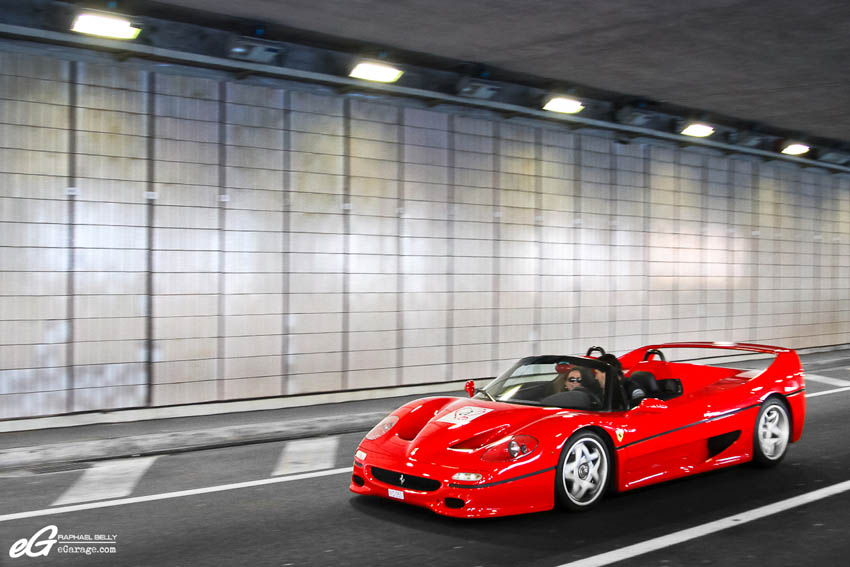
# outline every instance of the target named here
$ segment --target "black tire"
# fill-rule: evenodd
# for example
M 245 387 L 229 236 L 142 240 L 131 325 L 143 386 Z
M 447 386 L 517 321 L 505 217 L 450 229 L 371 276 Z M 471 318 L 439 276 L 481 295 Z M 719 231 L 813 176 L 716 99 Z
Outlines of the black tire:
M 775 398 L 770 398 L 762 404 L 756 419 L 753 434 L 753 460 L 758 466 L 769 467 L 777 465 L 785 457 L 790 440 L 791 430 L 791 421 L 788 409 L 783 402 Z
M 585 511 L 596 505 L 601 499 L 607 489 L 613 468 L 606 442 L 597 434 L 588 430 L 578 432 L 571 437 L 563 448 L 556 471 L 556 482 L 555 490 L 558 501 L 566 508 L 573 511 Z

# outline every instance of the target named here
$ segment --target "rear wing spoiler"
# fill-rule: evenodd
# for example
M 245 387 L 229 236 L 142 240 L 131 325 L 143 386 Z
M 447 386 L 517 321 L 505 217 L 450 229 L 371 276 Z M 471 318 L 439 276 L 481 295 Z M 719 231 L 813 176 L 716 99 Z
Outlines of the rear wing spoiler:
M 792 372 L 798 372 L 802 370 L 800 360 L 796 352 L 792 349 L 781 347 L 749 343 L 719 342 L 671 342 L 644 346 L 623 355 L 619 359 L 624 368 L 629 368 L 644 360 L 648 351 L 681 348 L 704 349 L 720 349 L 777 355 L 770 367 L 782 368 Z

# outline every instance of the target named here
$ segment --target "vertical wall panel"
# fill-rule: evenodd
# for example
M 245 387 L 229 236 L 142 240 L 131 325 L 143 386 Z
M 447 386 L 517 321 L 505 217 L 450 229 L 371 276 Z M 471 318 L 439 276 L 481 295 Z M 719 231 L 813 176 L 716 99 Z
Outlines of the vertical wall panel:
M 576 269 L 576 236 L 578 227 L 575 191 L 576 168 L 575 153 L 575 135 L 561 130 L 544 129 L 542 134 L 541 195 L 541 257 L 540 278 L 541 294 L 540 303 L 542 312 L 540 316 L 541 326 L 540 346 L 541 352 L 572 353 L 581 348 L 580 342 L 574 341 L 580 330 L 577 322 L 578 296 L 575 278 L 571 277 Z
M 146 72 L 93 63 L 78 63 L 77 68 L 76 98 L 79 109 L 76 137 L 76 183 L 78 190 L 75 204 L 74 269 L 74 411 L 143 406 L 146 398 L 146 356 L 145 331 L 147 255 L 146 174 L 147 131 L 145 117 L 147 111 Z
M 350 151 L 349 182 L 349 197 L 350 201 L 348 234 L 343 236 L 348 242 L 347 283 L 348 296 L 346 317 L 349 334 L 346 357 L 347 387 L 358 388 L 397 384 L 402 370 L 398 366 L 403 359 L 401 330 L 403 323 L 400 307 L 402 303 L 401 246 L 399 227 L 402 222 L 403 193 L 401 177 L 403 167 L 399 162 L 401 133 L 399 121 L 399 108 L 394 105 L 357 100 L 351 100 L 347 147 Z M 339 309 L 343 310 L 343 300 L 339 298 Z
M 833 273 L 836 280 L 835 311 L 836 315 L 835 326 L 836 331 L 830 344 L 841 344 L 845 339 L 846 333 L 850 332 L 850 286 L 845 284 L 850 278 L 850 178 L 834 179 L 837 190 L 836 198 L 830 205 L 838 211 L 837 217 L 838 245 L 833 264 Z
M 755 179 L 758 169 L 757 162 L 741 159 L 732 159 L 730 164 L 729 205 L 731 211 L 729 221 L 732 236 L 730 251 L 732 256 L 729 260 L 727 278 L 723 285 L 731 295 L 731 303 L 725 327 L 726 340 L 733 340 L 737 336 L 752 336 L 756 322 L 754 305 L 752 299 L 752 291 L 756 274 L 755 267 L 758 257 L 757 236 L 757 197 Z
M 222 398 L 227 399 L 281 395 L 283 259 L 283 215 L 285 194 L 283 190 L 283 90 L 229 83 L 226 87 L 226 146 L 225 220 L 223 269 L 224 277 L 224 354 Z
M 454 268 L 451 287 L 454 291 L 453 330 L 454 342 L 452 356 L 455 377 L 492 376 L 492 345 L 493 335 L 491 310 L 494 302 L 493 277 L 495 270 L 495 245 L 493 240 L 494 200 L 494 158 L 493 125 L 492 121 L 458 116 L 454 120 L 454 219 L 453 225 L 454 243 Z
M 578 309 L 575 320 L 578 324 L 579 335 L 590 345 L 610 345 L 610 297 L 615 288 L 611 272 L 611 217 L 613 202 L 611 198 L 613 158 L 609 138 L 591 134 L 581 134 L 579 162 L 580 168 L 581 190 L 576 204 L 579 212 L 580 228 L 576 236 L 576 251 L 578 286 Z
M 0 419 L 68 411 L 70 376 L 67 344 L 70 334 L 68 318 L 68 199 L 65 195 L 69 165 L 70 90 L 68 62 L 16 53 L 0 53 L 0 206 Z
M 448 123 L 446 113 L 404 108 L 401 125 L 403 141 L 402 156 L 403 174 L 401 178 L 403 199 L 400 238 L 400 253 L 402 328 L 403 355 L 400 382 L 404 384 L 441 381 L 447 372 L 447 352 L 445 348 L 447 317 L 447 288 L 448 174 L 447 165 Z
M 707 298 L 703 266 L 707 265 L 708 255 L 705 243 L 708 236 L 706 198 L 708 175 L 705 153 L 700 150 L 687 149 L 679 152 L 679 173 L 678 177 L 679 189 L 676 195 L 675 215 L 678 226 L 675 245 L 676 268 L 674 273 L 676 285 L 674 296 L 675 339 L 684 341 L 696 340 L 704 336 Z
M 522 125 L 502 125 L 499 131 L 498 221 L 500 225 L 499 235 L 500 239 L 498 265 L 499 282 L 497 300 L 500 329 L 495 357 L 499 371 L 533 350 L 538 261 L 538 247 L 535 215 L 537 203 L 536 132 L 533 127 Z
M 610 271 L 613 289 L 609 315 L 613 328 L 608 348 L 616 352 L 628 351 L 644 343 L 643 317 L 648 295 L 645 285 L 649 267 L 644 260 L 646 247 L 645 216 L 647 212 L 644 171 L 643 148 L 641 144 L 624 144 L 615 142 L 612 146 L 613 180 L 611 191 L 613 206 L 611 217 L 611 236 Z
M 156 406 L 219 399 L 219 338 L 222 240 L 219 204 L 219 158 L 224 140 L 220 139 L 220 119 L 219 82 L 210 79 L 157 73 L 150 75 L 153 87 L 154 105 L 153 127 L 155 132 L 153 164 L 153 188 L 156 194 L 152 217 L 153 386 L 152 401 Z
M 646 343 L 664 342 L 675 336 L 675 299 L 676 283 L 675 276 L 677 259 L 678 227 L 675 221 L 675 205 L 678 188 L 677 168 L 677 153 L 669 147 L 650 146 L 648 161 L 648 189 L 647 210 L 649 238 L 647 260 L 649 275 L 647 286 L 648 295 L 647 326 Z
M 342 98 L 293 91 L 290 95 L 290 138 L 291 188 L 289 268 L 289 315 L 288 392 L 292 394 L 341 389 L 342 385 L 343 357 L 343 306 L 342 296 L 344 285 L 343 259 L 344 239 L 343 205 L 345 129 Z M 352 277 L 350 290 L 358 289 L 357 277 Z
M 253 78 L 240 80 L 216 71 L 115 61 L 81 51 L 74 62 L 0 50 L 0 418 L 383 387 L 490 376 L 531 353 L 582 353 L 594 343 L 619 354 L 643 344 L 676 340 L 756 341 L 798 347 L 850 343 L 850 180 L 827 171 L 650 140 L 622 140 L 609 133 L 450 107 L 428 108 L 418 102 L 381 96 L 343 95 L 320 87 Z

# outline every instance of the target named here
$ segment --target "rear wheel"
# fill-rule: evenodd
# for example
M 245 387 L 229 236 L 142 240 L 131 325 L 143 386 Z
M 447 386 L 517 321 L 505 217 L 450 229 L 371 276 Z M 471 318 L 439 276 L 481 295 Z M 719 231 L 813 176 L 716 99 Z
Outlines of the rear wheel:
M 762 406 L 757 417 L 754 432 L 754 461 L 761 466 L 773 466 L 779 463 L 785 456 L 790 438 L 790 418 L 786 406 L 779 400 L 771 397 Z
M 582 511 L 590 508 L 600 500 L 606 489 L 609 479 L 610 459 L 606 444 L 600 436 L 590 431 L 584 431 L 576 434 L 568 441 L 563 450 L 558 464 L 556 482 L 556 493 L 560 502 L 569 509 L 576 511 Z

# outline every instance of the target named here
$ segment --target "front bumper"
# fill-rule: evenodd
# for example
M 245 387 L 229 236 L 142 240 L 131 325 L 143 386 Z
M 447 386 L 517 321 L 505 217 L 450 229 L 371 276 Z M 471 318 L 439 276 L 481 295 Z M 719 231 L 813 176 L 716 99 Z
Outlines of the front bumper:
M 363 460 L 355 460 L 350 487 L 351 491 L 358 494 L 378 496 L 429 509 L 441 515 L 463 518 L 477 518 L 503 516 L 549 510 L 554 507 L 555 468 L 526 468 L 524 472 L 503 471 L 487 474 L 478 482 L 460 482 L 451 480 L 452 475 L 458 472 L 458 468 L 431 464 L 410 462 L 372 452 Z M 389 473 L 405 474 L 408 481 L 400 484 Z M 432 485 L 419 490 L 410 488 L 410 484 L 419 486 Z M 383 480 L 376 478 L 375 471 Z

